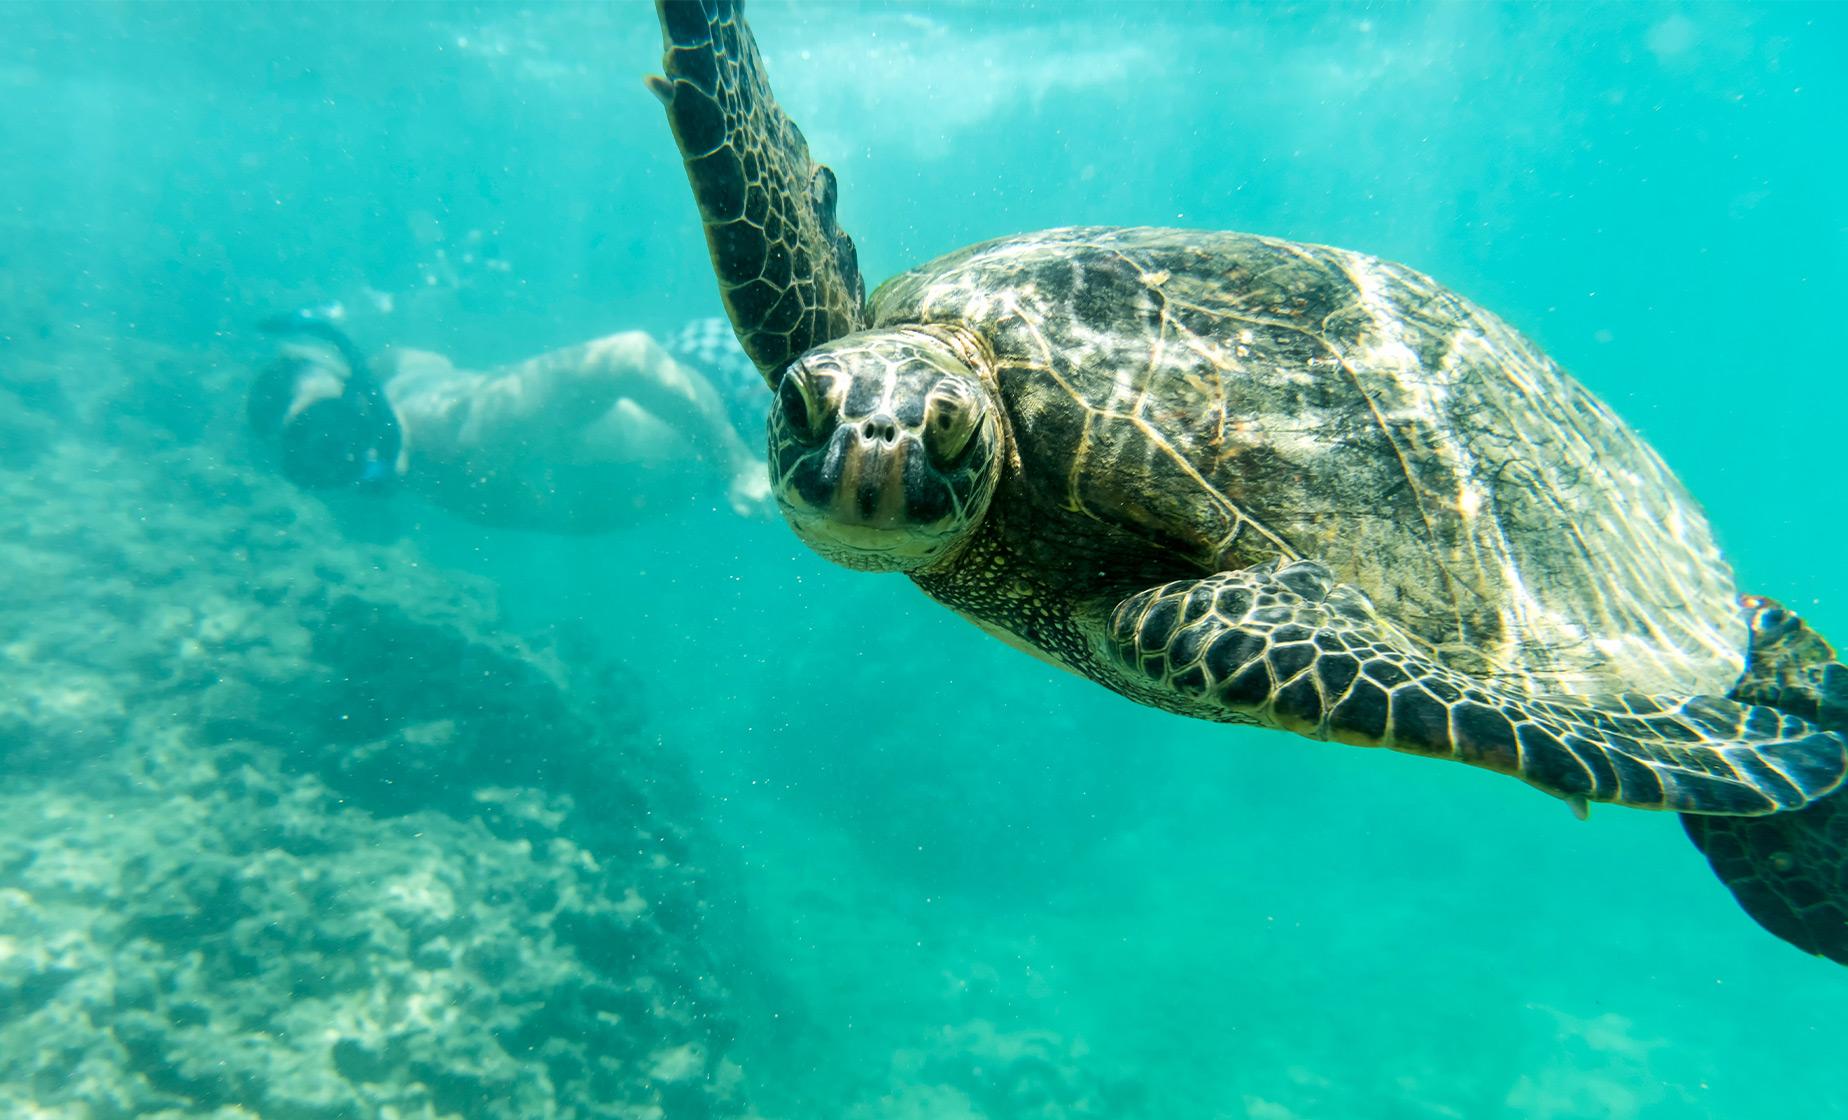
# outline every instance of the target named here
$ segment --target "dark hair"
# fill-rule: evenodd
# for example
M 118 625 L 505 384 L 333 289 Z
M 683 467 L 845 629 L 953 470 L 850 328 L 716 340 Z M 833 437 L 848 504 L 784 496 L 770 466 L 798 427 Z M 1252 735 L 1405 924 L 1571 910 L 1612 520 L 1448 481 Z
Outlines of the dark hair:
M 376 426 L 344 396 L 316 401 L 293 416 L 281 430 L 278 446 L 281 472 L 290 482 L 308 489 L 329 489 L 384 483 L 391 464 L 377 453 Z
M 286 355 L 277 358 L 258 372 L 248 396 L 246 413 L 249 426 L 257 435 L 267 441 L 273 441 L 280 436 L 284 422 L 294 399 L 298 380 L 310 371 L 312 364 L 300 356 Z
M 348 370 L 339 396 L 313 402 L 292 414 L 304 377 L 316 371 L 315 363 L 297 356 L 282 356 L 261 371 L 253 384 L 247 406 L 247 419 L 256 434 L 277 446 L 282 474 L 296 485 L 311 489 L 354 488 L 383 490 L 395 479 L 395 464 L 402 446 L 402 434 L 396 417 L 364 357 L 344 334 L 323 320 L 299 313 L 267 319 L 261 326 L 268 333 L 308 335 L 330 343 L 343 357 Z

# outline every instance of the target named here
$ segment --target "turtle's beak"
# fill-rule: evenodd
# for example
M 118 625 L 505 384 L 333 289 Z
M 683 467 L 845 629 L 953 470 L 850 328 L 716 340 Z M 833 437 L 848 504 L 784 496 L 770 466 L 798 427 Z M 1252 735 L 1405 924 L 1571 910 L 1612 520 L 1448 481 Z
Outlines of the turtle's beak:
M 879 530 L 917 524 L 919 519 L 910 514 L 906 481 L 907 465 L 923 453 L 915 438 L 902 430 L 893 417 L 879 414 L 838 428 L 818 473 L 818 483 L 833 491 L 825 514 L 839 525 Z
M 944 481 L 930 463 L 921 441 L 890 416 L 877 415 L 838 426 L 823 450 L 813 456 L 809 468 L 800 472 L 783 500 L 806 518 L 829 521 L 843 539 L 872 548 L 891 534 L 933 533 L 953 514 L 953 504 Z
M 889 416 L 876 415 L 837 426 L 824 446 L 811 452 L 777 491 L 786 516 L 801 535 L 827 557 L 852 567 L 879 569 L 907 568 L 920 559 L 936 554 L 956 530 L 955 508 L 949 486 L 932 465 L 920 439 Z

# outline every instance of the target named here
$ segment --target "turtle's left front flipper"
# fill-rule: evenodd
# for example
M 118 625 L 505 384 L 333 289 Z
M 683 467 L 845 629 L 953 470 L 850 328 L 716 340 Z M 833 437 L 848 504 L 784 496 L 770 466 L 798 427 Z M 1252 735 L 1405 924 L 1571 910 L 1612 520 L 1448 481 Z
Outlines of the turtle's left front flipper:
M 836 182 L 830 169 L 811 160 L 805 138 L 774 98 L 753 37 L 735 0 L 656 0 L 665 44 L 664 77 L 651 77 L 647 83 L 666 108 L 702 218 L 724 302 L 742 345 L 774 391 L 784 367 L 805 351 L 865 326 L 865 295 L 852 239 L 835 222 Z
M 1801 810 L 1759 818 L 1685 814 L 1683 821 L 1690 836 L 1745 911 L 1770 932 L 1808 952 L 1848 965 L 1848 792 L 1839 791 Z M 1740 701 L 1771 705 L 1830 730 L 1848 734 L 1848 670 L 1829 645 L 1792 612 L 1767 599 L 1748 597 L 1744 602 L 1752 638 L 1746 671 L 1732 695 Z
M 1312 737 L 1450 758 L 1512 775 L 1575 803 L 1592 800 L 1687 812 L 1756 815 L 1800 807 L 1840 786 L 1848 761 L 1848 741 L 1775 709 L 1708 697 L 1673 700 L 1632 695 L 1591 704 L 1578 699 L 1534 697 L 1500 689 L 1447 668 L 1376 612 L 1362 592 L 1340 584 L 1319 563 L 1299 562 L 1280 567 L 1273 564 L 1165 585 L 1124 599 L 1110 617 L 1107 642 L 1140 693 L 1170 710 L 1197 717 L 1275 726 Z

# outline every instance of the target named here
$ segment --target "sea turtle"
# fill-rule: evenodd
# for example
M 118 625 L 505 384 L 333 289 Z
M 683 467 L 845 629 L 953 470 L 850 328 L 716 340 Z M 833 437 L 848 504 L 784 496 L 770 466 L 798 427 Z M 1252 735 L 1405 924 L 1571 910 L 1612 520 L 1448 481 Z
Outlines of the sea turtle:
M 853 242 L 835 223 L 836 182 L 774 100 L 752 36 L 732 0 L 659 0 L 667 77 L 649 79 L 680 145 L 729 314 L 774 395 L 768 423 L 772 487 L 790 525 L 822 556 L 857 569 L 904 572 L 929 595 L 1010 644 L 1140 702 L 1191 716 L 1458 760 L 1517 776 L 1583 810 L 1588 800 L 1679 811 L 1747 909 L 1781 937 L 1848 964 L 1848 813 L 1838 814 L 1848 739 L 1848 693 L 1834 654 L 1790 613 L 1767 600 L 1740 600 L 1701 511 L 1655 453 L 1599 401 L 1502 320 L 1411 269 L 1356 253 L 1247 234 L 1140 228 L 1061 228 L 984 242 L 903 273 L 865 298 Z

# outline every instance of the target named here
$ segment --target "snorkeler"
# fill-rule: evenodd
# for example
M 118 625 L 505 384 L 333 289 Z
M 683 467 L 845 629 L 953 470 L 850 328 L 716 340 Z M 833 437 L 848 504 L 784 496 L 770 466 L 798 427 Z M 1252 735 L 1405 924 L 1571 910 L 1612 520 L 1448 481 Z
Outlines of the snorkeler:
M 305 489 L 383 494 L 402 487 L 480 525 L 571 533 L 597 533 L 634 524 L 721 494 L 734 512 L 751 516 L 767 509 L 767 472 L 728 420 L 725 402 L 707 379 L 639 330 L 620 333 L 485 372 L 465 371 L 435 352 L 394 348 L 369 361 L 335 324 L 308 312 L 267 319 L 262 329 L 281 338 L 278 355 L 258 374 L 247 403 L 250 426 L 274 453 L 283 476 Z

